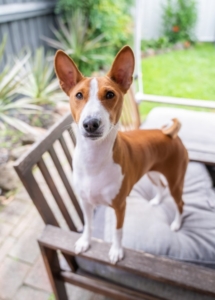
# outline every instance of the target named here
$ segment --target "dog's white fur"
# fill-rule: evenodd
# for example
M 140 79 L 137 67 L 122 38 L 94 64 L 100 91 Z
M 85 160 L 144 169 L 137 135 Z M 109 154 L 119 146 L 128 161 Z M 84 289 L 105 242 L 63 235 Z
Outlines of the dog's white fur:
M 76 129 L 77 144 L 74 152 L 73 167 L 73 178 L 76 191 L 80 198 L 85 221 L 84 232 L 80 239 L 76 243 L 75 248 L 76 254 L 85 251 L 89 248 L 91 235 L 91 229 L 92 213 L 95 205 L 100 204 L 109 205 L 118 193 L 122 183 L 123 177 L 121 166 L 113 161 L 113 146 L 118 130 L 118 124 L 114 126 L 110 121 L 108 112 L 101 103 L 98 98 L 98 85 L 97 81 L 94 77 L 90 83 L 90 97 L 81 114 L 79 122 Z M 103 126 L 103 133 L 102 137 L 94 141 L 84 136 L 83 121 L 89 117 L 95 117 L 101 120 L 101 126 Z M 116 256 L 122 256 L 122 251 L 121 242 L 122 234 L 119 230 L 115 230 L 113 242 L 113 245 L 110 251 L 110 259 L 112 262 L 116 262 Z
M 81 116 L 78 123 L 78 127 L 81 134 L 83 134 L 84 133 L 83 122 L 85 119 L 89 117 L 94 118 L 101 120 L 101 127 L 103 131 L 102 139 L 103 138 L 104 139 L 113 127 L 113 124 L 111 124 L 108 113 L 104 106 L 102 105 L 100 100 L 98 98 L 98 83 L 96 78 L 93 78 L 90 82 L 90 86 L 89 99 L 84 108 L 81 114 Z

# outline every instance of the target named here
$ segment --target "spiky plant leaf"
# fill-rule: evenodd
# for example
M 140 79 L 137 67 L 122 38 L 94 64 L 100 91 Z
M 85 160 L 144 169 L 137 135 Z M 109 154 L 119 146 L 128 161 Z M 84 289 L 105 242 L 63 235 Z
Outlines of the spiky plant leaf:
M 76 63 L 81 71 L 84 73 L 88 72 L 88 76 L 90 71 L 94 70 L 100 65 L 104 65 L 109 58 L 109 57 L 104 50 L 106 46 L 111 44 L 104 42 L 105 36 L 103 33 L 92 39 L 92 34 L 88 28 L 88 24 L 84 16 L 80 10 L 76 10 L 71 17 L 67 17 L 65 22 L 59 18 L 58 21 L 59 26 L 59 30 L 52 28 L 54 34 L 56 39 L 44 37 L 43 38 L 49 45 L 55 49 L 61 49 L 65 51 Z
M 26 63 L 25 67 L 27 75 L 26 79 L 22 83 L 19 89 L 19 93 L 25 96 L 32 103 L 37 104 L 50 104 L 54 103 L 59 100 L 59 97 L 62 101 L 64 100 L 68 100 L 65 94 L 60 90 L 58 82 L 56 78 L 54 78 L 54 69 L 53 62 L 47 59 L 47 57 L 43 47 L 37 49 L 34 56 Z

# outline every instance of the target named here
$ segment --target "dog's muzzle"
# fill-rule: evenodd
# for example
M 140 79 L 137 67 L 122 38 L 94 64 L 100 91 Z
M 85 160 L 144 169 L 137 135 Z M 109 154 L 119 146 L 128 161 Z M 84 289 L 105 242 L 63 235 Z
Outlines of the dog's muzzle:
M 101 121 L 99 119 L 95 118 L 86 118 L 83 122 L 84 134 L 86 137 L 93 138 L 98 138 L 102 136 L 102 133 L 100 129 Z

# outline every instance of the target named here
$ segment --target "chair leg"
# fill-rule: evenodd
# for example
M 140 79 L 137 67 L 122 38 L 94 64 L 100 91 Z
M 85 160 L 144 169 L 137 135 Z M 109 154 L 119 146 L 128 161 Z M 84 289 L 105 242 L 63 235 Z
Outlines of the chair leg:
M 61 280 L 58 279 L 58 275 L 61 270 L 57 253 L 57 251 L 46 247 L 39 242 L 39 244 L 42 255 L 44 262 L 49 278 L 55 297 L 56 300 L 69 300 L 69 299 L 66 292 L 65 283 Z

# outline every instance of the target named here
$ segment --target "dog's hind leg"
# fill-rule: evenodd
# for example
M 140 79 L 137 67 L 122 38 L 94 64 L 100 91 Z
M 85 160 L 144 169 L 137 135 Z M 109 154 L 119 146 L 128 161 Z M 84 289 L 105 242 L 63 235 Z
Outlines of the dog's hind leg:
M 175 201 L 176 207 L 176 212 L 175 217 L 170 227 L 172 231 L 176 231 L 180 229 L 182 222 L 182 216 L 184 203 L 182 199 L 182 188 L 180 186 L 177 188 L 173 191 L 172 192 L 170 188 L 170 190 L 173 197 Z
M 123 249 L 122 246 L 122 237 L 123 231 L 122 233 L 124 220 L 126 205 L 126 198 L 122 203 L 120 207 L 114 207 L 116 218 L 116 228 L 114 229 L 113 242 L 109 252 L 109 258 L 112 264 L 114 264 L 118 261 L 122 260 L 124 255 Z
M 156 188 L 157 192 L 155 197 L 154 198 L 150 200 L 150 204 L 154 206 L 155 205 L 159 205 L 163 199 L 164 193 L 167 187 L 167 182 L 164 176 L 158 172 L 152 171 L 148 173 L 147 174 L 149 178 L 152 182 Z

